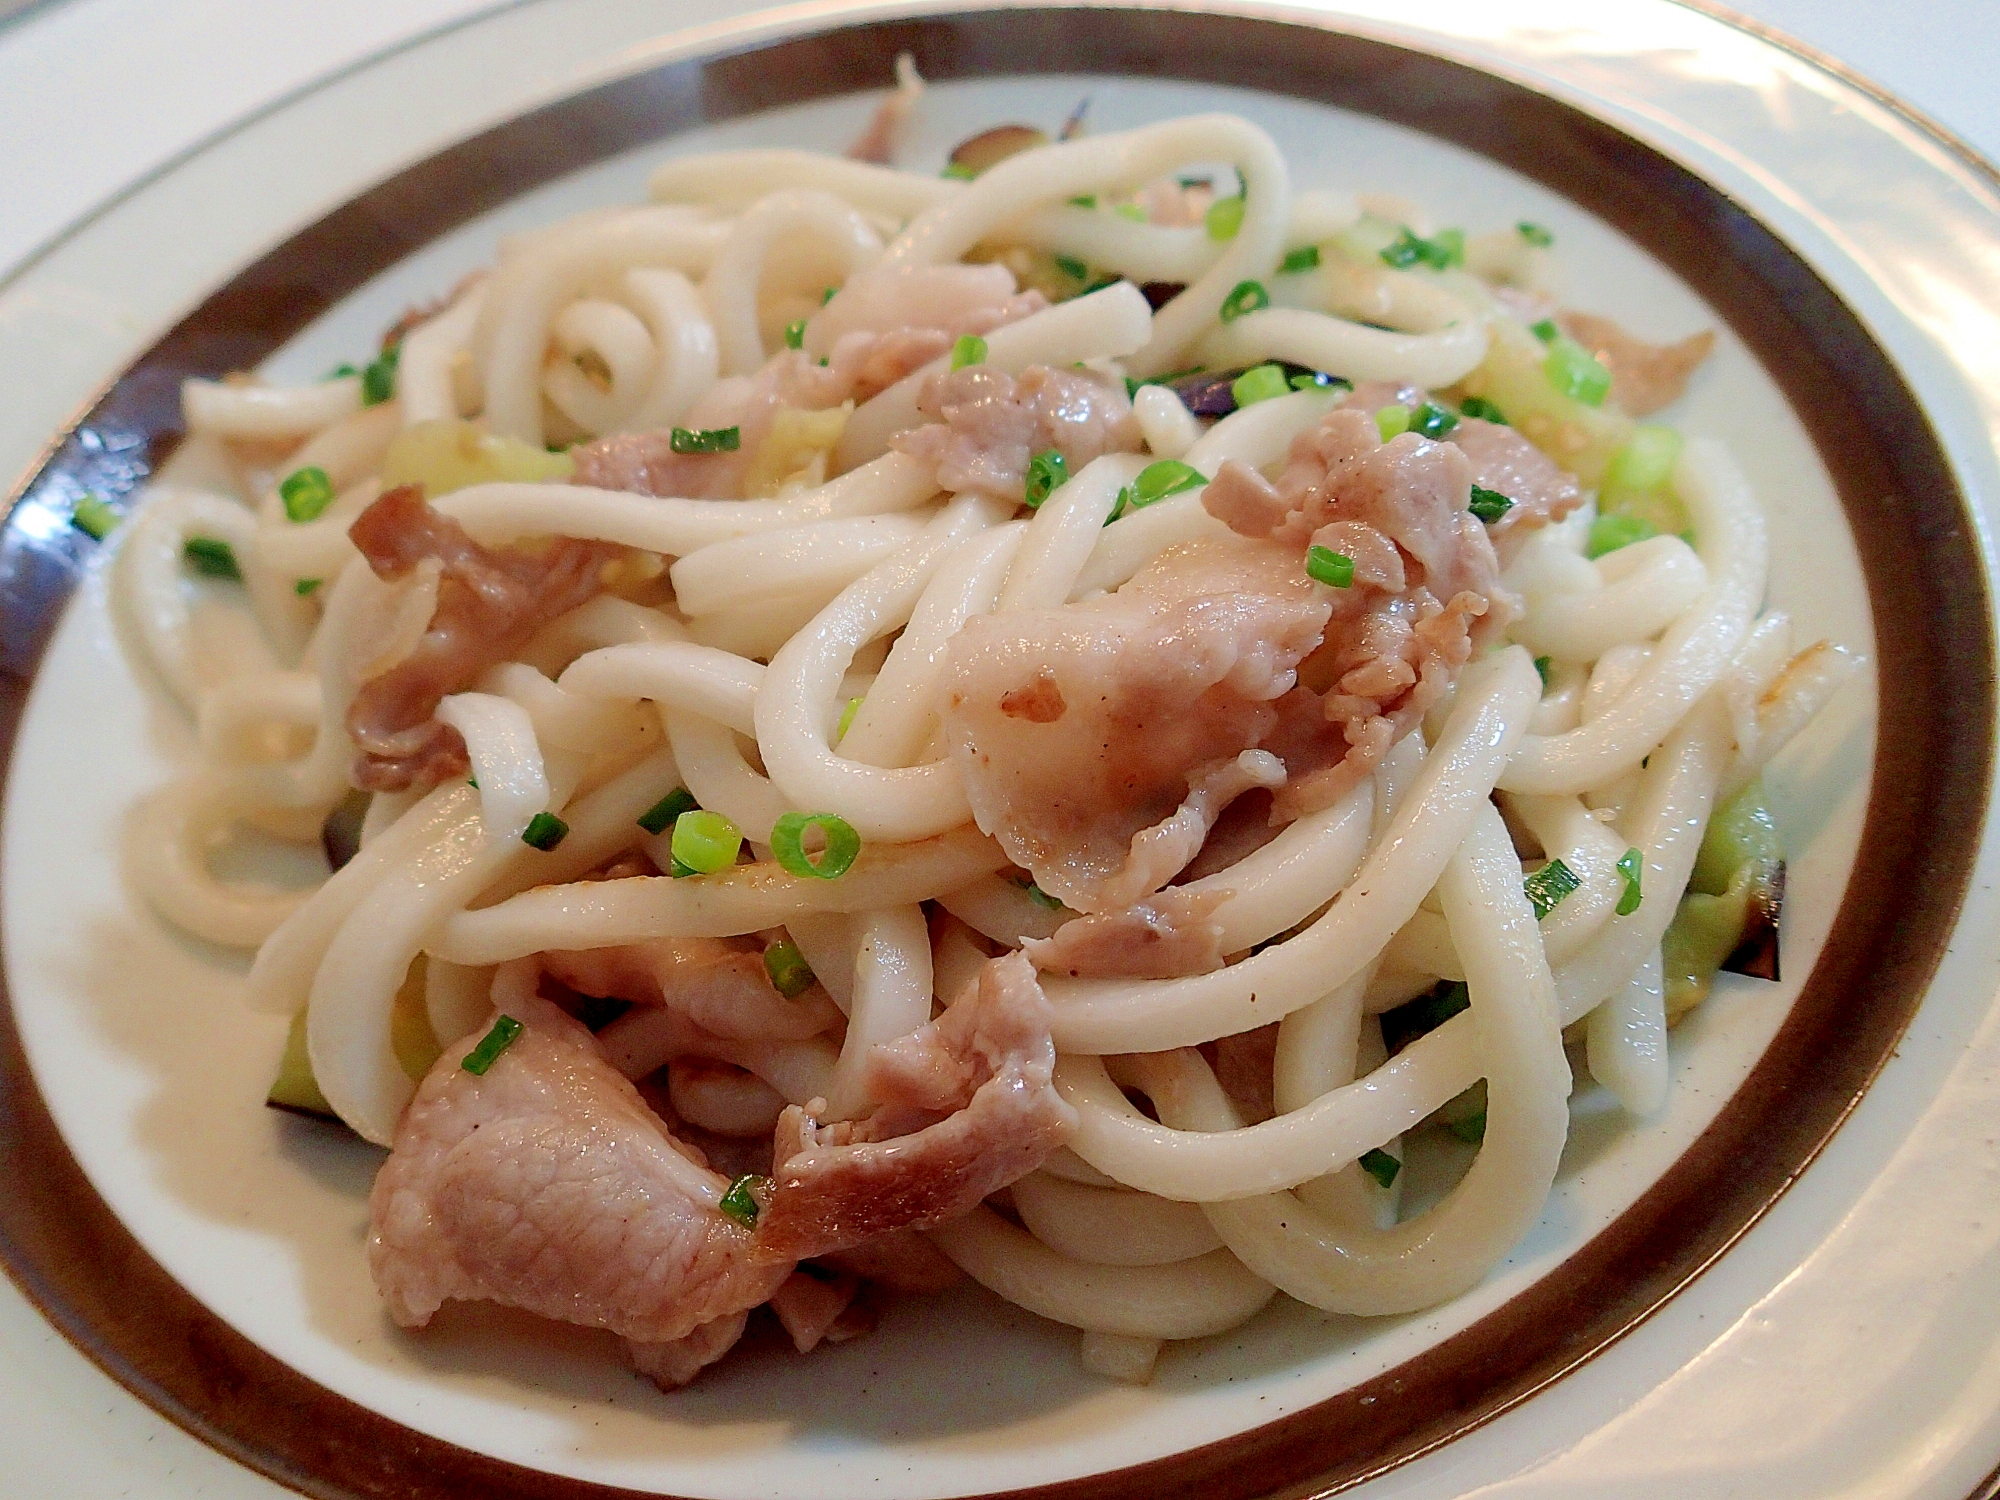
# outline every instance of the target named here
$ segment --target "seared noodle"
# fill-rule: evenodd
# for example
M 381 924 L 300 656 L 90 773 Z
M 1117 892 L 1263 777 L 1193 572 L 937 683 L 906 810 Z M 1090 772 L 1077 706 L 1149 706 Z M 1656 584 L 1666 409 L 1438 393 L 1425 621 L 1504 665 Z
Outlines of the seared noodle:
M 1696 869 L 1714 809 L 1753 807 L 1757 772 L 1843 681 L 1854 659 L 1763 610 L 1767 540 L 1755 497 L 1718 443 L 1634 419 L 1674 396 L 1708 343 L 1658 350 L 1553 302 L 1548 234 L 1527 223 L 1468 240 L 1385 203 L 1292 188 L 1286 163 L 1255 124 L 1216 114 L 1071 141 L 995 131 L 943 177 L 783 150 L 673 159 L 653 176 L 653 204 L 586 214 L 517 239 L 366 369 L 293 390 L 244 379 L 187 386 L 190 461 L 211 483 L 156 487 L 122 545 L 117 589 L 154 666 L 200 727 L 201 763 L 145 802 L 126 851 L 139 888 L 179 927 L 249 949 L 257 1003 L 300 1018 L 280 1102 L 322 1109 L 392 1153 L 374 1192 L 370 1264 L 397 1320 L 421 1325 L 446 1298 L 486 1298 L 621 1332 L 641 1370 L 672 1386 L 722 1355 L 766 1304 L 802 1350 L 866 1330 L 871 1286 L 917 1294 L 964 1272 L 1015 1303 L 1081 1329 L 1092 1368 L 1143 1380 L 1164 1342 L 1225 1331 L 1282 1293 L 1328 1310 L 1381 1315 L 1427 1307 L 1473 1286 L 1538 1218 L 1563 1148 L 1573 1053 L 1638 1116 L 1664 1101 L 1668 1024 L 1777 898 L 1770 860 L 1720 893 Z M 358 821 L 355 847 L 316 890 L 287 894 L 217 876 L 207 853 L 236 824 L 309 841 Z M 1405 1214 L 1401 1164 L 1446 1127 L 1481 1148 L 1442 1200 Z M 869 139 L 879 157 L 916 101 L 915 75 Z M 1735 900 L 1719 952 L 1689 933 Z M 187 559 L 241 583 L 189 584 Z

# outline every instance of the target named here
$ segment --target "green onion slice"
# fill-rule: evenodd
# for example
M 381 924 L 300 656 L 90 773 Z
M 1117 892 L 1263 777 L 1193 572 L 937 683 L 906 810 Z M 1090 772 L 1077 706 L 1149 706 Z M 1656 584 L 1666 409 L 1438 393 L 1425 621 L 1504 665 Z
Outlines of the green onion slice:
M 806 320 L 802 318 L 789 323 L 784 330 L 784 341 L 788 349 L 798 350 L 802 348 L 806 324 Z
M 1068 205 L 1086 209 L 1095 209 L 1098 205 L 1098 200 L 1096 194 L 1081 194 L 1068 199 Z
M 535 849 L 545 852 L 552 850 L 560 844 L 570 831 L 568 824 L 555 815 L 545 811 L 536 813 L 530 821 L 521 836 L 523 842 Z
M 677 787 L 638 817 L 637 825 L 650 834 L 657 835 L 663 832 L 684 813 L 698 808 L 698 801 L 685 787 Z
M 1552 661 L 1552 657 L 1544 655 L 1534 658 L 1534 665 L 1541 680 L 1543 689 L 1545 692 L 1549 684 Z
M 229 543 L 218 539 L 205 537 L 190 537 L 184 543 L 184 560 L 200 575 L 241 581 L 241 569 Z
M 1066 255 L 1058 254 L 1052 257 L 1054 265 L 1064 274 L 1074 280 L 1084 282 L 1090 279 L 1089 266 L 1083 261 Z
M 315 593 L 322 584 L 323 580 L 318 578 L 302 578 L 295 581 L 294 590 L 299 597 L 306 597 Z
M 1561 336 L 1560 328 L 1553 319 L 1546 318 L 1531 325 L 1530 331 L 1546 345 Z
M 1145 210 L 1136 203 L 1125 202 L 1114 205 L 1114 212 L 1119 216 L 1132 222 L 1144 224 L 1150 222 Z
M 516 1041 L 526 1028 L 521 1021 L 504 1014 L 497 1018 L 493 1026 L 477 1045 L 464 1056 L 461 1062 L 462 1069 L 477 1076 L 483 1076 L 504 1051 Z
M 1300 274 L 1315 269 L 1321 264 L 1321 252 L 1317 244 L 1299 247 L 1287 253 L 1283 258 L 1279 267 L 1280 274 Z
M 1586 543 L 1586 556 L 1593 560 L 1637 542 L 1646 540 L 1658 534 L 1656 526 L 1642 517 L 1615 512 L 1597 517 L 1593 522 Z
M 1438 270 L 1447 270 L 1464 262 L 1464 238 L 1462 230 L 1444 229 L 1426 240 L 1404 225 L 1394 241 L 1379 252 L 1380 259 L 1392 268 L 1406 269 L 1422 263 Z
M 1410 408 L 1400 405 L 1390 405 L 1379 409 L 1374 415 L 1377 428 L 1382 441 L 1387 442 L 1410 429 Z
M 1066 460 L 1060 450 L 1050 449 L 1035 455 L 1030 461 L 1025 475 L 1024 492 L 1025 504 L 1031 509 L 1038 509 L 1068 478 Z
M 821 300 L 821 306 L 825 306 L 832 301 L 839 289 L 839 286 L 828 286 L 823 292 Z
M 1023 887 L 1024 893 L 1037 905 L 1049 910 L 1061 910 L 1065 907 L 1061 900 L 1041 889 L 1031 878 Z
M 1204 221 L 1207 235 L 1213 242 L 1225 242 L 1234 238 L 1239 231 L 1244 217 L 1245 201 L 1241 195 L 1215 199 L 1206 210 Z
M 1515 501 L 1503 494 L 1475 483 L 1471 487 L 1469 508 L 1474 517 L 1489 524 L 1499 521 L 1513 506 Z
M 1612 380 L 1611 372 L 1581 345 L 1566 337 L 1560 336 L 1549 342 L 1543 368 L 1548 380 L 1560 393 L 1591 407 L 1601 406 L 1610 391 Z
M 1460 403 L 1461 412 L 1464 417 L 1482 420 L 1500 425 L 1507 425 L 1507 420 L 1501 408 L 1490 400 L 1477 396 L 1467 396 Z
M 801 951 L 789 937 L 782 937 L 766 948 L 763 955 L 764 966 L 772 987 L 787 999 L 796 998 L 813 984 L 816 976 Z
M 279 494 L 287 519 L 299 523 L 308 522 L 318 518 L 335 500 L 334 487 L 326 470 L 317 466 L 306 466 L 288 475 L 279 485 Z
M 825 879 L 839 878 L 852 866 L 861 851 L 861 837 L 846 820 L 832 813 L 792 813 L 782 815 L 773 828 L 770 843 L 775 856 L 782 867 L 795 876 Z M 818 828 L 826 842 L 817 861 L 803 849 L 804 834 L 811 828 Z
M 941 177 L 952 180 L 969 181 L 973 180 L 977 175 L 976 171 L 969 166 L 959 163 L 954 162 L 946 164 L 941 173 Z
M 70 520 L 70 524 L 95 540 L 102 540 L 118 525 L 120 517 L 105 500 L 94 492 L 86 492 L 75 504 Z
M 1537 248 L 1549 248 L 1553 243 L 1553 235 L 1547 228 L 1535 222 L 1523 220 L 1516 223 L 1517 232 L 1526 243 Z
M 1313 580 L 1332 587 L 1345 588 L 1352 586 L 1354 574 L 1353 558 L 1316 544 L 1309 547 L 1306 562 L 1306 572 Z
M 1236 285 L 1222 302 L 1219 311 L 1220 322 L 1227 324 L 1245 315 L 1268 307 L 1270 302 L 1268 291 L 1259 281 L 1245 280 Z
M 988 347 L 986 341 L 977 335 L 965 334 L 957 340 L 952 351 L 950 368 L 954 371 L 983 363 L 987 357 Z
M 1682 446 L 1681 436 L 1673 427 L 1657 424 L 1641 424 L 1635 428 L 1629 441 L 1614 454 L 1605 478 L 1605 489 L 1621 491 L 1654 491 L 1666 485 Z
M 740 426 L 718 429 L 690 429 L 673 427 L 670 434 L 670 450 L 677 455 L 709 454 L 739 450 L 741 442 Z
M 1533 907 L 1537 921 L 1544 919 L 1570 894 L 1580 887 L 1581 881 L 1559 857 L 1552 860 L 1524 880 L 1524 891 Z
M 760 1207 L 754 1190 L 761 1184 L 768 1185 L 771 1179 L 753 1174 L 746 1174 L 735 1179 L 718 1204 L 721 1212 L 748 1229 L 754 1229 L 758 1219 Z
M 1403 1166 L 1398 1159 L 1377 1147 L 1364 1153 L 1359 1159 L 1360 1166 L 1385 1190 L 1391 1187 Z
M 1447 1123 L 1446 1129 L 1458 1139 L 1469 1144 L 1476 1145 L 1482 1143 L 1486 1131 L 1487 1119 L 1487 1112 L 1482 1110 L 1474 1114 Z
M 400 342 L 385 350 L 361 372 L 361 386 L 364 405 L 371 406 L 386 402 L 395 394 L 400 348 Z
M 1409 430 L 1429 439 L 1442 439 L 1459 425 L 1459 418 L 1447 409 L 1426 399 L 1409 414 Z
M 1109 520 L 1115 520 L 1128 509 L 1139 509 L 1174 495 L 1205 485 L 1209 480 L 1196 469 L 1179 460 L 1163 459 L 1150 464 L 1137 475 L 1132 483 L 1121 489 Z
M 1263 400 L 1271 399 L 1286 394 L 1290 388 L 1283 368 L 1276 364 L 1265 364 L 1248 369 L 1232 383 L 1231 389 L 1236 405 L 1239 409 Z
M 1638 910 L 1643 900 L 1641 881 L 1642 867 L 1642 852 L 1636 847 L 1631 847 L 1616 861 L 1616 868 L 1623 880 L 1624 888 L 1615 910 L 1617 916 L 1627 916 Z
M 1318 389 L 1351 388 L 1351 383 L 1340 377 L 1336 377 L 1320 371 L 1308 371 L 1291 375 L 1289 383 L 1294 390 L 1304 391 Z
M 859 696 L 847 699 L 837 724 L 835 738 L 836 743 L 845 738 L 864 700 Z
M 732 821 L 720 814 L 709 810 L 697 809 L 680 813 L 674 823 L 670 847 L 671 857 L 676 866 L 683 867 L 691 874 L 715 873 L 733 867 L 742 845 L 742 833 Z

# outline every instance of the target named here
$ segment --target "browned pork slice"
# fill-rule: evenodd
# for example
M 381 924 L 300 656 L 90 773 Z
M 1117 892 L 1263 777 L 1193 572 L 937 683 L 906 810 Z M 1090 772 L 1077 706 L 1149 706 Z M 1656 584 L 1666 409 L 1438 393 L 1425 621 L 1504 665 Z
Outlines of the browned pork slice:
M 1195 893 L 1169 888 L 1120 911 L 1085 916 L 1063 924 L 1052 938 L 1026 941 L 1024 949 L 1039 969 L 1072 977 L 1109 977 L 1168 978 L 1211 972 L 1222 967 L 1221 930 L 1211 914 L 1227 897 L 1223 891 Z
M 879 1235 L 858 1245 L 818 1257 L 821 1261 L 894 1291 L 918 1293 L 941 1291 L 964 1279 L 957 1266 L 918 1231 L 903 1228 Z
M 1648 416 L 1680 398 L 1692 373 L 1712 352 L 1715 337 L 1712 330 L 1705 330 L 1675 343 L 1659 345 L 1635 337 L 1610 318 L 1588 313 L 1565 311 L 1557 319 L 1564 332 L 1591 352 L 1613 375 L 1610 398 L 1632 416 Z
M 490 1300 L 569 1323 L 609 1329 L 639 1344 L 669 1344 L 766 1301 L 792 1268 L 769 1253 L 753 1254 L 751 1234 L 716 1208 L 730 1184 L 682 1150 L 582 1026 L 547 1001 L 529 997 L 508 1002 L 525 1029 L 480 1077 L 459 1066 L 481 1033 L 447 1050 L 419 1087 L 370 1196 L 369 1268 L 397 1324 L 422 1327 L 446 1300 Z
M 1279 723 L 1274 701 L 1293 688 L 1297 663 L 1317 646 L 1331 606 L 1304 573 L 1299 548 L 1231 538 L 1169 549 L 1114 594 L 1057 608 L 976 617 L 950 642 L 943 716 L 947 740 L 964 777 L 976 820 L 1044 890 L 1081 912 L 1116 912 L 1158 889 L 1192 856 L 1229 796 L 1282 770 L 1265 757 L 1240 762 Z
M 1499 562 L 1484 525 L 1468 511 L 1473 462 L 1460 446 L 1405 433 L 1384 444 L 1373 419 L 1361 409 L 1340 408 L 1295 440 L 1276 484 L 1237 462 L 1225 462 L 1203 496 L 1209 511 L 1241 534 L 1277 540 L 1297 558 L 1313 545 L 1352 559 L 1352 582 L 1326 591 L 1333 603 L 1324 643 L 1300 669 L 1301 693 L 1282 705 L 1271 747 L 1285 762 L 1290 778 L 1274 798 L 1273 816 L 1281 821 L 1330 805 L 1370 772 L 1386 751 L 1443 695 L 1475 647 L 1493 639 L 1517 607 L 1499 582 Z M 1321 716 L 1340 730 L 1345 752 L 1329 762 L 1302 695 L 1321 694 Z
M 862 1286 L 858 1278 L 847 1273 L 811 1266 L 795 1271 L 773 1295 L 769 1305 L 800 1354 L 809 1353 L 822 1342 L 838 1345 L 873 1330 L 876 1319 L 865 1303 L 856 1300 Z
M 426 502 L 418 486 L 400 486 L 382 495 L 356 518 L 348 533 L 377 576 L 390 582 L 405 577 L 427 558 L 442 563 L 435 610 L 425 633 L 404 659 L 360 686 L 347 712 L 347 730 L 361 753 L 352 772 L 356 785 L 375 792 L 428 785 L 465 772 L 468 764 L 462 736 L 433 717 L 442 697 L 468 688 L 488 666 L 512 658 L 539 627 L 585 603 L 601 590 L 604 566 L 624 552 L 611 544 L 556 537 L 535 551 L 485 548 Z
M 747 1311 L 739 1310 L 702 1324 L 680 1339 L 665 1342 L 627 1341 L 627 1350 L 635 1368 L 650 1379 L 664 1391 L 672 1391 L 687 1385 L 705 1368 L 718 1361 L 731 1350 L 740 1339 L 747 1325 Z
M 1015 953 L 988 962 L 974 987 L 942 1016 L 909 1036 L 870 1049 L 864 1084 L 878 1107 L 863 1120 L 821 1126 L 804 1110 L 789 1107 L 779 1121 L 774 1152 L 774 1186 L 757 1222 L 758 1251 L 782 1264 L 857 1246 L 895 1231 L 930 1228 L 964 1215 L 987 1196 L 1032 1171 L 1069 1138 L 1078 1121 L 1052 1085 L 1055 1050 L 1050 1038 L 1051 1009 L 1025 956 Z
M 1094 371 L 1031 366 L 1016 377 L 982 364 L 928 378 L 917 404 L 926 424 L 894 437 L 892 447 L 936 466 L 939 487 L 955 492 L 976 491 L 1015 501 L 1023 499 L 1025 473 L 1033 455 L 1053 448 L 1062 454 L 1071 473 L 1105 453 L 1136 451 L 1141 443 L 1138 425 L 1122 382 Z
M 544 952 L 543 969 L 579 994 L 675 1008 L 714 1037 L 747 1040 L 802 1040 L 830 1029 L 840 1017 L 830 998 L 816 985 L 790 1000 L 772 986 L 759 949 L 752 943 L 711 938 L 678 938 L 587 950 Z

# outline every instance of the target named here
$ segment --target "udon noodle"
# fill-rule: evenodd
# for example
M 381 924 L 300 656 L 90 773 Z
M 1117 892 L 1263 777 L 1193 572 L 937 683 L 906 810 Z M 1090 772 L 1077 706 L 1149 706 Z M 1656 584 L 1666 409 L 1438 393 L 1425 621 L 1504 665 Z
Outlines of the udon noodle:
M 419 1325 L 446 1298 L 492 1299 L 623 1334 L 640 1369 L 671 1387 L 721 1356 L 767 1304 L 801 1351 L 866 1330 L 873 1297 L 972 1279 L 1081 1334 L 1091 1368 L 1144 1380 L 1163 1343 L 1229 1330 L 1280 1293 L 1337 1313 L 1407 1313 L 1474 1286 L 1538 1218 L 1565 1140 L 1574 1056 L 1636 1116 L 1666 1097 L 1668 1021 L 1773 922 L 1780 873 L 1755 778 L 1853 666 L 1763 609 L 1767 540 L 1755 496 L 1721 445 L 1635 418 L 1674 399 L 1709 337 L 1659 349 L 1555 302 L 1551 235 L 1528 222 L 1468 238 L 1399 201 L 1297 189 L 1272 140 L 1245 119 L 1211 115 L 1060 141 L 1014 126 L 968 141 L 942 176 L 780 149 L 673 158 L 652 176 L 652 203 L 585 214 L 504 242 L 496 264 L 399 324 L 374 363 L 295 389 L 244 376 L 186 386 L 187 448 L 122 539 L 116 591 L 148 659 L 199 727 L 199 762 L 138 809 L 127 852 L 138 887 L 179 928 L 255 952 L 254 1001 L 297 1020 L 274 1102 L 324 1113 L 391 1152 L 372 1199 L 371 1267 L 398 1322 Z M 335 871 L 308 891 L 223 877 L 209 856 L 243 829 L 328 849 Z M 918 91 L 910 75 L 870 142 L 879 157 Z

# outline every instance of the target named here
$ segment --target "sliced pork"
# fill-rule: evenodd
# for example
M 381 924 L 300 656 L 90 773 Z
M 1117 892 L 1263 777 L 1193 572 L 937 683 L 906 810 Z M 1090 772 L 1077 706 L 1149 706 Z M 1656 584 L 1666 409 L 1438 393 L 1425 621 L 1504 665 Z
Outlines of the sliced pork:
M 703 1369 L 720 1360 L 738 1343 L 747 1325 L 748 1312 L 740 1310 L 704 1323 L 679 1339 L 662 1342 L 627 1340 L 627 1351 L 636 1369 L 665 1391 L 671 1392 L 690 1383 Z
M 811 1267 L 794 1271 L 773 1295 L 769 1305 L 800 1354 L 809 1353 L 821 1343 L 838 1344 L 871 1331 L 876 1320 L 866 1307 L 856 1301 L 862 1286 L 858 1278 L 848 1273 Z
M 1612 319 L 1589 313 L 1565 311 L 1557 319 L 1564 332 L 1587 349 L 1611 372 L 1613 378 L 1609 398 L 1632 416 L 1647 416 L 1674 402 L 1684 393 L 1689 378 L 1711 353 L 1716 339 L 1712 330 L 1705 330 L 1675 343 L 1659 345 L 1635 337 Z
M 939 487 L 956 492 L 975 491 L 1018 502 L 1023 498 L 1026 469 L 1033 455 L 1051 449 L 1061 452 L 1071 473 L 1105 453 L 1138 451 L 1141 434 L 1122 381 L 1087 370 L 1031 366 L 1016 377 L 982 364 L 929 378 L 917 404 L 926 424 L 894 437 L 892 447 L 936 466 Z
M 1211 914 L 1228 896 L 1223 892 L 1192 893 L 1170 888 L 1119 911 L 1082 917 L 1064 924 L 1051 938 L 1025 942 L 1024 949 L 1040 970 L 1075 977 L 1169 978 L 1211 972 L 1222 967 L 1221 931 Z
M 833 1027 L 841 1017 L 830 999 L 817 984 L 790 1000 L 772 986 L 759 949 L 752 944 L 716 938 L 679 938 L 579 951 L 552 951 L 541 955 L 544 970 L 580 994 L 673 1008 L 715 1037 L 730 1039 L 796 1041 L 817 1035 Z
M 714 1207 L 730 1184 L 682 1150 L 586 1030 L 552 1004 L 531 996 L 508 1002 L 525 1029 L 481 1077 L 459 1066 L 481 1032 L 448 1049 L 419 1087 L 370 1196 L 369 1268 L 397 1324 L 421 1328 L 446 1300 L 489 1300 L 573 1324 L 607 1328 L 641 1345 L 670 1345 L 724 1319 L 709 1337 L 719 1341 L 733 1315 L 762 1303 L 784 1282 L 792 1267 L 768 1252 L 753 1255 L 751 1233 Z M 670 1371 L 688 1350 L 634 1354 Z
M 623 554 L 622 547 L 558 536 L 535 550 L 485 548 L 426 502 L 419 486 L 400 486 L 382 495 L 355 519 L 348 533 L 377 576 L 389 582 L 404 578 L 430 558 L 442 564 L 435 610 L 425 633 L 405 658 L 360 686 L 346 713 L 349 733 L 361 753 L 352 774 L 360 788 L 382 792 L 430 785 L 468 770 L 466 750 L 460 733 L 433 717 L 442 697 L 468 688 L 488 666 L 514 658 L 538 628 L 593 598 L 601 589 L 605 565 Z
M 1077 1116 L 1052 1086 L 1055 1051 L 1050 1038 L 1051 1009 L 1025 956 L 1013 954 L 988 961 L 976 987 L 933 1022 L 906 1037 L 871 1049 L 863 1080 L 877 1108 L 863 1120 L 821 1126 L 805 1111 L 793 1106 L 780 1120 L 774 1153 L 774 1187 L 762 1209 L 755 1236 L 759 1251 L 782 1265 L 863 1244 L 896 1231 L 934 1227 L 963 1215 L 996 1191 L 1034 1170 L 1073 1134 Z

